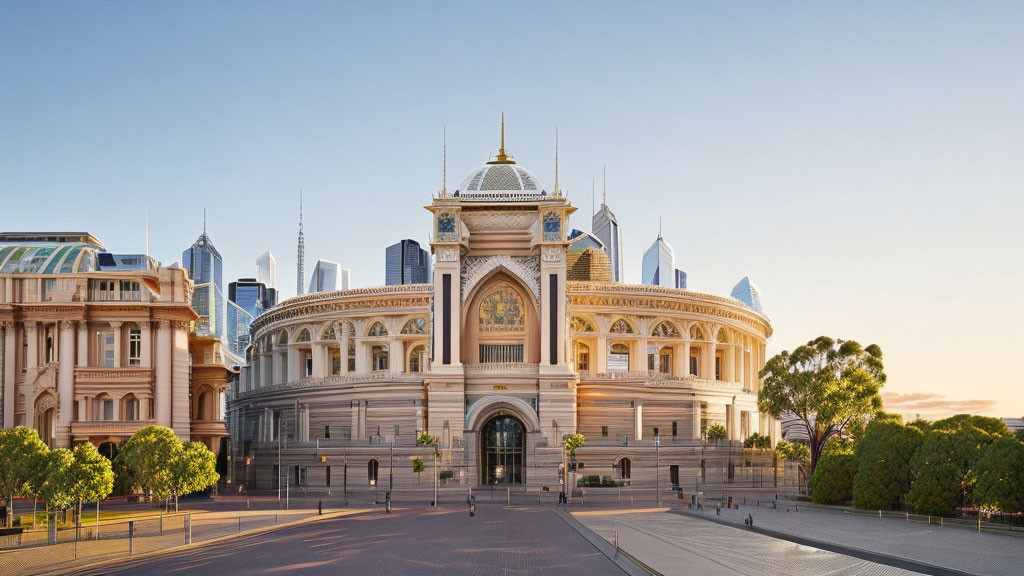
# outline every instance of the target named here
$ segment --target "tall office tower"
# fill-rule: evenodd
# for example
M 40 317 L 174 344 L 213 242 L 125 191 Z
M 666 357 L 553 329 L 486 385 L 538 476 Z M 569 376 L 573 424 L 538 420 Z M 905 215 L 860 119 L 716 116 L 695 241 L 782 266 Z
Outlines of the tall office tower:
M 226 309 L 227 316 L 226 325 L 227 343 L 232 352 L 243 357 L 250 342 L 250 328 L 253 320 L 274 305 L 270 300 L 272 293 L 276 299 L 276 291 L 269 289 L 261 282 L 254 278 L 243 278 L 228 284 L 228 301 Z
M 308 291 L 309 293 L 322 292 L 327 292 L 341 290 L 348 290 L 350 282 L 350 269 L 341 268 L 339 263 L 323 259 L 318 259 L 312 272 Z
M 592 217 L 592 233 L 599 238 L 604 245 L 604 251 L 608 256 L 611 264 L 612 282 L 623 282 L 623 264 L 621 240 L 621 230 L 615 216 L 608 207 L 606 203 L 606 188 L 602 194 L 602 200 L 601 209 Z
M 225 338 L 224 321 L 224 301 L 222 287 L 222 270 L 223 264 L 221 256 L 206 233 L 204 219 L 204 230 L 196 242 L 182 253 L 182 264 L 195 284 L 193 293 L 192 306 L 200 317 L 196 330 L 198 336 L 215 336 L 221 340 Z
M 743 277 L 733 289 L 730 296 L 740 301 L 748 307 L 754 310 L 760 314 L 765 315 L 762 305 L 759 288 L 747 277 Z
M 304 276 L 304 237 L 302 225 L 302 195 L 300 190 L 300 202 L 299 225 L 297 259 L 297 295 L 303 294 Z
M 685 271 L 676 268 L 675 273 L 675 287 L 678 289 L 687 289 L 687 275 Z
M 642 284 L 672 287 L 674 286 L 674 258 L 672 249 L 664 240 L 659 231 L 657 239 L 644 254 L 642 264 Z
M 272 289 L 276 289 L 276 260 L 269 250 L 257 258 L 256 263 L 256 280 L 264 284 L 266 288 Z
M 423 284 L 430 282 L 430 257 L 426 250 L 422 249 L 416 240 L 404 239 L 399 242 L 386 248 L 386 285 Z
M 226 341 L 225 343 L 228 350 L 233 354 L 242 358 L 245 358 L 245 352 L 251 341 L 250 331 L 251 325 L 255 317 L 245 309 L 229 299 L 226 305 L 226 321 L 225 325 Z

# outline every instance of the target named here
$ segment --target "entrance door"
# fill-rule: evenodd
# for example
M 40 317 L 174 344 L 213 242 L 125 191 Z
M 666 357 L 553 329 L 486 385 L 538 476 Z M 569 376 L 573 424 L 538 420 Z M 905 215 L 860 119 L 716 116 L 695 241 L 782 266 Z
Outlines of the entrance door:
M 523 482 L 525 443 L 525 431 L 521 421 L 511 416 L 498 416 L 486 422 L 481 432 L 481 484 L 519 484 Z

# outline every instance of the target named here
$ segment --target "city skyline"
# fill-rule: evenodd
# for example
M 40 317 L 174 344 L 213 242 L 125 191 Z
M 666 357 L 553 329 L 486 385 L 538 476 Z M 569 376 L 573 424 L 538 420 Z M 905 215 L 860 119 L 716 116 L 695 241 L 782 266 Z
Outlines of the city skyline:
M 1024 402 L 1022 378 L 1007 366 L 1024 342 L 1013 327 L 1024 315 L 1015 287 L 1024 282 L 1018 254 L 1024 243 L 1013 216 L 1022 212 L 1020 155 L 1024 80 L 1008 73 L 1024 47 L 1015 29 L 1022 6 L 987 4 L 936 8 L 925 23 L 912 7 L 891 5 L 775 7 L 638 7 L 628 14 L 609 4 L 587 11 L 538 5 L 530 9 L 548 16 L 527 42 L 498 37 L 495 48 L 533 78 L 502 97 L 467 98 L 494 55 L 457 49 L 459 34 L 409 49 L 422 29 L 461 30 L 481 19 L 416 6 L 370 33 L 358 24 L 379 17 L 361 7 L 314 18 L 269 8 L 245 14 L 226 6 L 205 9 L 202 17 L 169 7 L 65 7 L 61 12 L 28 5 L 0 8 L 0 53 L 11 80 L 0 91 L 0 192 L 53 199 L 48 208 L 0 215 L 0 230 L 86 230 L 118 253 L 146 253 L 169 266 L 203 229 L 197 209 L 206 205 L 208 235 L 224 256 L 224 283 L 252 276 L 252 260 L 268 249 L 279 256 L 278 285 L 295 286 L 296 204 L 302 189 L 306 252 L 346 263 L 359 287 L 385 284 L 379 256 L 400 232 L 426 246 L 431 218 L 421 208 L 442 185 L 442 132 L 447 133 L 449 189 L 496 150 L 498 116 L 506 112 L 508 148 L 549 187 L 554 185 L 554 129 L 559 127 L 559 183 L 578 210 L 567 226 L 589 231 L 594 208 L 585 187 L 608 165 L 608 204 L 622 226 L 625 282 L 640 283 L 641 257 L 662 215 L 665 236 L 685 256 L 690 288 L 724 296 L 746 275 L 760 285 L 775 331 L 768 353 L 791 349 L 820 334 L 879 344 L 886 354 L 888 408 L 901 414 L 929 410 L 1020 416 Z M 370 207 L 387 211 L 377 219 L 359 214 Z M 616 35 L 618 21 L 634 24 L 628 34 Z M 952 362 L 952 350 L 970 350 L 963 361 Z M 966 39 L 954 46 L 941 41 L 952 34 Z M 563 94 L 557 101 L 541 94 L 549 89 Z M 198 40 L 179 49 L 182 35 Z

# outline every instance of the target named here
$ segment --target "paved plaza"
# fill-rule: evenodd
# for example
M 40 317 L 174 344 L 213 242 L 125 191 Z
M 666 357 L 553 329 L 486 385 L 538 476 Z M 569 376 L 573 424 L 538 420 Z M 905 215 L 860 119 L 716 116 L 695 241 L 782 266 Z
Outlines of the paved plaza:
M 244 575 L 310 574 L 314 575 L 357 574 L 363 575 L 438 574 L 495 575 L 513 574 L 536 575 L 622 575 L 620 568 L 565 522 L 550 506 L 506 508 L 498 504 L 480 504 L 474 518 L 469 517 L 466 507 L 454 505 L 436 512 L 425 509 L 395 509 L 390 515 L 376 514 L 327 520 L 251 536 L 244 536 L 154 558 L 123 562 L 104 569 L 78 572 L 82 574 L 198 574 L 215 573 L 219 576 Z
M 965 527 L 941 526 L 892 518 L 879 518 L 869 515 L 855 514 L 801 507 L 800 512 L 741 506 L 740 510 L 722 510 L 721 518 L 741 527 L 747 514 L 753 515 L 756 526 L 783 533 L 879 554 L 901 558 L 972 574 L 1018 576 L 1024 573 L 1024 537 L 990 532 L 980 533 Z M 715 517 L 714 509 L 706 509 L 701 513 L 709 517 Z
M 574 517 L 588 528 L 609 541 L 613 541 L 617 531 L 620 548 L 655 570 L 667 576 L 771 576 L 776 575 L 799 576 L 815 576 L 825 574 L 832 576 L 903 576 L 915 573 L 793 543 L 714 523 L 667 512 L 620 513 L 580 513 Z

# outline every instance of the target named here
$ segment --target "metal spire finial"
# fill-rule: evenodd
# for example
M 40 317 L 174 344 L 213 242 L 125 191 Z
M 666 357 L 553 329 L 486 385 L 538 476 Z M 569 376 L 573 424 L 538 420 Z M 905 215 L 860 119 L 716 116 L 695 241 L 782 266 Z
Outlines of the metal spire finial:
M 203 214 L 203 234 L 205 237 L 206 233 L 206 208 L 204 205 Z
M 505 151 L 505 144 L 504 115 L 502 111 L 501 119 L 500 142 L 499 152 L 498 153 L 494 160 L 489 161 L 488 164 L 516 164 L 512 156 Z
M 555 130 L 555 170 L 554 193 L 556 197 L 561 195 L 559 184 L 559 161 L 558 138 L 558 128 L 556 125 Z
M 447 196 L 446 187 L 446 127 L 443 127 L 443 167 L 441 197 Z
M 602 203 L 602 207 L 606 207 L 606 162 L 603 165 L 603 186 Z

